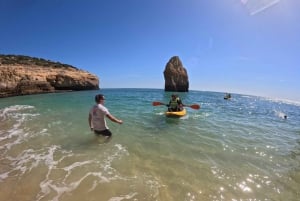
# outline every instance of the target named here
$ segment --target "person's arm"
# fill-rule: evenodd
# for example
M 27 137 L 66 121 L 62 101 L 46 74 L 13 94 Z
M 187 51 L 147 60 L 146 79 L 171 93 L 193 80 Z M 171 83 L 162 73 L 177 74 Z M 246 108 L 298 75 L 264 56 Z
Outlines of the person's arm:
M 90 112 L 89 114 L 88 121 L 90 129 L 93 130 L 92 123 L 91 124 L 92 118 L 92 116 Z
M 170 100 L 168 104 L 164 104 L 168 107 L 170 107 L 171 103 L 171 102 Z
M 122 120 L 118 119 L 109 113 L 109 114 L 106 115 L 110 120 L 117 123 L 121 124 L 124 122 Z
M 182 103 L 181 99 L 177 99 L 179 100 L 177 102 L 179 106 L 186 106 Z

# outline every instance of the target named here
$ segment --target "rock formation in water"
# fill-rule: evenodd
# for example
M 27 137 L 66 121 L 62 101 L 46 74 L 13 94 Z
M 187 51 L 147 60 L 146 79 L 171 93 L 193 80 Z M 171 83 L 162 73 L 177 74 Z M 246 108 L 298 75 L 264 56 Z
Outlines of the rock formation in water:
M 189 88 L 189 84 L 187 71 L 186 70 L 183 66 L 178 56 L 173 56 L 168 62 L 166 65 L 164 72 L 165 86 L 165 91 L 185 92 L 188 92 Z
M 99 80 L 97 76 L 88 72 L 66 64 L 62 64 L 58 62 L 53 62 L 48 60 L 25 56 L 15 55 L 0 55 L 0 97 L 4 97 L 13 96 L 34 94 L 54 92 L 64 91 L 93 90 L 99 89 Z

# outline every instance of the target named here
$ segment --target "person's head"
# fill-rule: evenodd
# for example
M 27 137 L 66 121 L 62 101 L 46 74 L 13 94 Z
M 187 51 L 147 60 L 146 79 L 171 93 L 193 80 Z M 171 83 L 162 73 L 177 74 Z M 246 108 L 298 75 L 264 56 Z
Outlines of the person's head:
M 99 102 L 105 100 L 105 98 L 103 94 L 97 94 L 95 97 L 95 102 L 97 103 L 101 103 Z
M 172 99 L 176 99 L 177 98 L 176 94 L 172 94 L 171 97 Z

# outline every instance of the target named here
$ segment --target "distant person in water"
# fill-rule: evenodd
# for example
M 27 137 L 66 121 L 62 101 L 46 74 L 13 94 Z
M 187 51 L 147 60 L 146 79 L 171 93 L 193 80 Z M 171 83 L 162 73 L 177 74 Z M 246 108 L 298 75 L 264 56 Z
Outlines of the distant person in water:
M 226 93 L 224 97 L 224 99 L 230 99 L 231 98 L 231 94 L 230 93 Z
M 176 94 L 172 94 L 171 97 L 170 102 L 169 100 L 169 104 L 165 105 L 168 107 L 168 111 L 170 112 L 179 111 L 183 110 L 183 107 L 184 105 L 181 100 Z
M 90 109 L 88 120 L 89 125 L 91 130 L 97 135 L 101 135 L 109 137 L 113 136 L 112 135 L 112 134 L 108 127 L 106 123 L 105 117 L 109 118 L 112 121 L 121 124 L 123 123 L 123 121 L 114 117 L 104 105 L 105 98 L 103 94 L 99 94 L 95 96 L 95 100 L 96 104 Z

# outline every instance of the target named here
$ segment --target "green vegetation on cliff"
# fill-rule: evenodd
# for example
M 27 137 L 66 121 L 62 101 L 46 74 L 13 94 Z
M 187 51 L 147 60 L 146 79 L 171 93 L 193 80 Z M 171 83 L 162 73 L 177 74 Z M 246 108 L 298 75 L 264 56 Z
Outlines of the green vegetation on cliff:
M 49 67 L 60 68 L 70 68 L 79 69 L 75 67 L 67 64 L 63 64 L 59 62 L 49 61 L 51 60 L 46 60 L 42 58 L 39 58 L 21 55 L 6 55 L 0 54 L 0 66 L 3 65 L 33 65 Z

